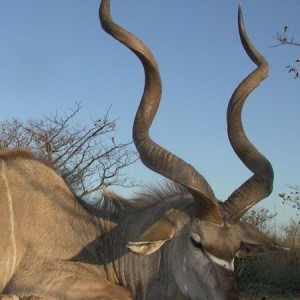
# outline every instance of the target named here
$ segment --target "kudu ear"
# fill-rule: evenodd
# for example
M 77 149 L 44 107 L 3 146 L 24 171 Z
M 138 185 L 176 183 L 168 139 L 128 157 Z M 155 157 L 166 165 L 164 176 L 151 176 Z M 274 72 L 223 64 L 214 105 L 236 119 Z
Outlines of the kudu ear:
M 165 242 L 172 239 L 177 232 L 180 231 L 184 224 L 185 223 L 182 217 L 182 212 L 174 209 L 170 209 L 148 229 L 145 231 L 138 241 L 134 242 L 128 242 L 127 247 L 129 249 L 136 254 L 147 255 L 151 254 L 158 250 Z
M 258 255 L 263 253 L 264 251 L 269 250 L 274 250 L 281 247 L 276 244 L 276 243 L 264 234 L 258 230 L 249 225 L 249 224 L 241 222 L 239 225 L 240 229 L 241 237 L 241 243 L 240 248 L 236 253 L 235 255 L 239 258 L 243 258 L 245 257 Z

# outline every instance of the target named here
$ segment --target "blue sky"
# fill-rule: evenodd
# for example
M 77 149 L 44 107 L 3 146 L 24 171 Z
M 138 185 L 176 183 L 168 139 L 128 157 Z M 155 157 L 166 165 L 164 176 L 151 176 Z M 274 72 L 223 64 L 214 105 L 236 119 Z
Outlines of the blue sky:
M 226 111 L 228 101 L 237 84 L 256 67 L 247 57 L 240 43 L 237 28 L 237 9 L 239 1 L 159 0 L 144 1 L 122 0 L 112 0 L 111 10 L 115 21 L 138 36 L 151 48 L 159 63 L 163 84 L 163 97 L 159 112 L 151 130 L 153 139 L 194 166 L 205 176 L 219 198 L 224 200 L 251 175 L 235 155 L 228 142 L 226 130 Z M 0 36 L 1 40 L 0 61 L 1 120 L 12 118 L 28 119 L 67 111 L 78 101 L 83 107 L 78 117 L 83 124 L 92 118 L 105 113 L 111 104 L 111 119 L 119 118 L 117 140 L 126 141 L 131 140 L 131 126 L 143 88 L 143 71 L 141 65 L 134 55 L 100 29 L 98 18 L 99 1 L 93 0 L 86 1 L 2 0 L 0 4 Z M 287 184 L 300 184 L 300 143 L 299 139 L 300 79 L 294 80 L 284 67 L 300 56 L 300 47 L 286 47 L 269 48 L 277 42 L 272 36 L 282 31 L 285 24 L 300 43 L 300 27 L 299 22 L 300 4 L 298 0 L 255 0 L 241 2 L 247 31 L 256 48 L 266 57 L 270 64 L 270 76 L 249 98 L 245 106 L 243 117 L 245 129 L 250 139 L 273 164 L 275 175 L 274 193 L 261 204 L 271 209 L 275 208 L 285 219 L 294 213 L 290 208 L 281 205 L 277 193 L 288 191 Z M 161 180 L 159 176 L 148 170 L 139 162 L 127 169 L 129 176 L 141 179 L 146 183 L 153 183 Z M 131 191 L 120 191 L 127 196 Z

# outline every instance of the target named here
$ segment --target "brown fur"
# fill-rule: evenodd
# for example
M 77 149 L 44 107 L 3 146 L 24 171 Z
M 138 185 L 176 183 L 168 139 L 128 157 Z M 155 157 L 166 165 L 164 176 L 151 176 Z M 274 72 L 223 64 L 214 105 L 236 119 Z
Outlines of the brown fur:
M 36 160 L 40 162 L 46 166 L 56 171 L 54 164 L 54 162 L 49 160 L 49 159 L 42 157 L 42 155 L 35 154 L 32 150 L 24 148 L 17 148 L 13 149 L 9 148 L 3 148 L 1 149 L 0 150 L 0 159 L 7 161 L 7 160 L 18 159 L 32 160 Z
M 14 149 L 7 148 L 3 148 L 1 149 L 0 150 L 0 159 L 6 160 L 15 159 L 20 159 L 18 158 L 25 159 L 36 159 L 33 154 L 31 150 L 27 149 L 20 148 Z
M 115 299 L 132 299 L 131 293 L 125 288 L 117 286 L 107 280 L 103 268 L 85 264 L 67 262 L 76 254 L 81 251 L 83 247 L 96 239 L 102 233 L 101 228 L 110 229 L 109 220 L 99 220 L 89 213 L 78 203 L 77 199 L 67 186 L 61 177 L 34 157 L 30 151 L 2 149 L 0 158 L 2 162 L 0 166 L 0 254 L 0 294 L 16 294 L 20 296 L 36 295 L 54 299 L 100 299 L 114 295 Z

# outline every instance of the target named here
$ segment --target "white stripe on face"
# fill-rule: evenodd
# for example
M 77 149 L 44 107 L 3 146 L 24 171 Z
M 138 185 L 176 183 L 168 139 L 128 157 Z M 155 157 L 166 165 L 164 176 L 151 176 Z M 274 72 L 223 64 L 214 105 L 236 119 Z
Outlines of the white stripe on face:
M 232 271 L 234 270 L 234 258 L 230 261 L 228 261 L 224 259 L 219 258 L 210 253 L 205 249 L 203 249 L 204 252 L 211 261 L 216 264 L 227 270 Z M 196 242 L 201 244 L 201 237 L 196 233 L 192 232 L 191 235 L 192 239 Z M 186 257 L 183 259 L 185 259 L 184 262 L 186 262 Z
M 208 252 L 206 252 L 207 255 L 211 261 L 218 265 L 227 270 L 232 271 L 234 270 L 234 259 L 230 260 L 232 261 L 226 261 L 228 260 L 221 259 L 215 256 Z

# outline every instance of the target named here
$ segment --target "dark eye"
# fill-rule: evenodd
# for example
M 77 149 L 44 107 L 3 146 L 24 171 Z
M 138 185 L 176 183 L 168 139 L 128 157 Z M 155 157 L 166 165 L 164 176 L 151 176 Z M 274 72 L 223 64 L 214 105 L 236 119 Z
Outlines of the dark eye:
M 203 248 L 201 242 L 196 241 L 193 237 L 191 237 L 191 241 L 194 246 L 202 251 L 203 251 Z

